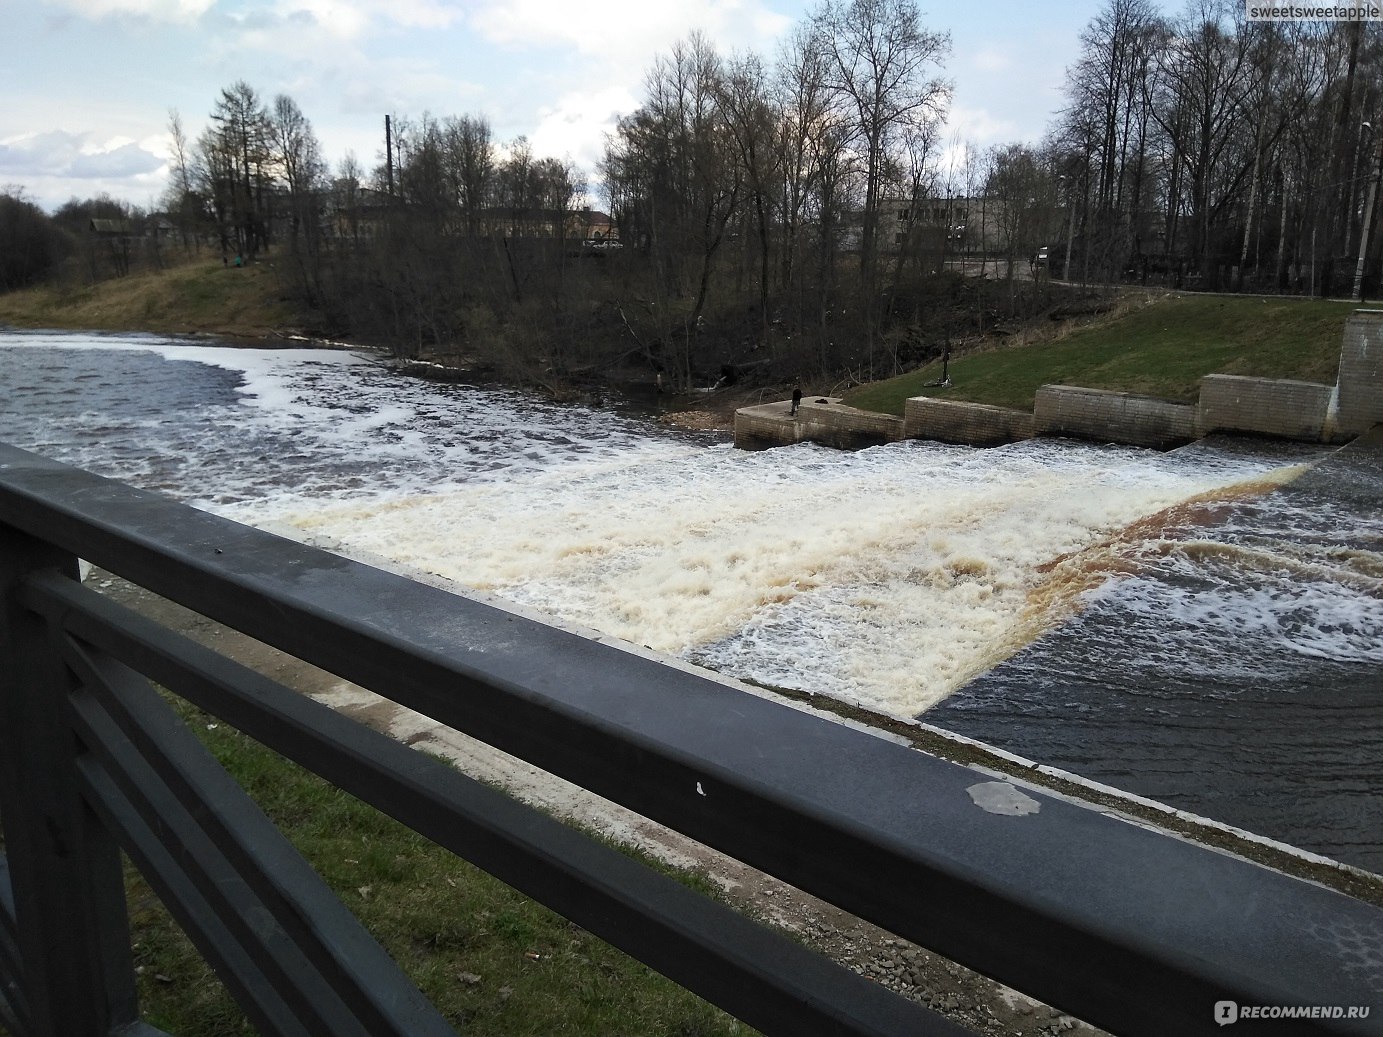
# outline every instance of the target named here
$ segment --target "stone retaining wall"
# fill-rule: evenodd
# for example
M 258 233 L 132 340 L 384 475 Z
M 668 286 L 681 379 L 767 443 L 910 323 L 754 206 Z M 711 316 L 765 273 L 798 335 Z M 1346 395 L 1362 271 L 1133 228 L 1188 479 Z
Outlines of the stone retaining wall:
M 1383 423 L 1383 310 L 1361 310 L 1352 315 L 1347 322 L 1338 376 L 1338 413 L 1336 417 L 1336 430 L 1340 438 L 1346 438 L 1363 433 L 1376 424 Z
M 1202 379 L 1199 400 L 1199 420 L 1203 434 L 1219 431 L 1258 434 L 1305 441 L 1326 441 L 1331 438 L 1325 429 L 1335 387 L 1314 383 L 1211 374 Z
M 835 402 L 821 403 L 803 401 L 799 409 L 800 438 L 841 449 L 858 449 L 902 440 L 904 436 L 904 418 L 862 410 Z
M 848 450 L 912 437 L 979 446 L 996 445 L 1039 436 L 1061 436 L 1171 450 L 1213 431 L 1260 434 L 1314 442 L 1344 442 L 1383 423 L 1383 310 L 1360 310 L 1348 318 L 1336 386 L 1215 374 L 1202 379 L 1199 403 L 1187 404 L 1127 393 L 1058 385 L 1039 388 L 1033 414 L 975 403 L 918 397 L 906 401 L 904 418 L 849 408 L 836 399 L 803 402 L 795 418 L 786 400 L 738 410 L 735 416 L 735 446 L 749 449 L 810 441 Z
M 737 409 L 734 418 L 734 446 L 741 449 L 759 449 L 789 445 L 801 441 L 800 428 L 795 420 L 787 415 L 788 407 L 780 404 Z
M 975 446 L 994 446 L 1034 437 L 1034 416 L 1029 412 L 983 404 L 922 397 L 908 399 L 905 403 L 904 437 Z
M 1194 441 L 1199 435 L 1195 406 L 1127 393 L 1049 384 L 1036 392 L 1034 415 L 1034 433 L 1038 436 L 1062 436 L 1102 442 L 1114 442 L 1165 450 Z

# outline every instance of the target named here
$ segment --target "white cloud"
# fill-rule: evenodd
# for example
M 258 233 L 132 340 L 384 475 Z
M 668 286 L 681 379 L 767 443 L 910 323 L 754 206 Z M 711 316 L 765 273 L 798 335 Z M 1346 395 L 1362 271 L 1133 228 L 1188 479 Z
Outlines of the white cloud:
M 1014 120 L 995 116 L 985 107 L 971 107 L 953 104 L 949 110 L 944 133 L 947 138 L 953 137 L 972 142 L 982 148 L 994 144 L 1008 142 L 1022 136 L 1022 129 Z
M 603 155 L 606 134 L 614 129 L 619 116 L 638 107 L 638 98 L 623 86 L 606 86 L 587 91 L 577 90 L 563 95 L 556 104 L 539 109 L 539 125 L 530 136 L 534 152 L 541 156 L 569 157 L 586 171 L 592 170 Z
M 275 11 L 282 19 L 296 21 L 309 20 L 333 37 L 343 40 L 361 39 L 373 25 L 381 24 L 411 29 L 439 30 L 449 28 L 462 18 L 461 4 L 448 0 L 276 0 Z
M 570 47 L 582 54 L 602 56 L 611 61 L 646 61 L 695 29 L 703 31 L 724 50 L 762 49 L 790 26 L 790 19 L 759 5 L 755 0 L 691 0 L 677 4 L 650 3 L 646 0 L 597 0 L 582 7 L 580 17 L 573 17 L 570 3 L 565 0 L 502 0 L 485 5 L 472 14 L 472 23 L 490 42 L 508 47 L 547 46 Z
M 166 183 L 167 163 L 161 153 L 166 150 L 166 142 L 154 137 L 135 142 L 128 137 L 98 138 L 90 134 L 53 131 L 33 133 L 0 140 L 0 184 L 16 184 L 38 203 L 51 211 L 72 197 L 95 197 L 103 194 L 153 208 Z
M 1017 61 L 1008 50 L 994 47 L 984 47 L 975 53 L 969 59 L 971 66 L 983 73 L 996 73 L 1005 72 L 1015 67 Z
M 190 23 L 194 22 L 213 7 L 217 0 L 46 0 L 50 5 L 63 7 L 85 17 L 96 19 L 112 16 L 135 16 L 157 21 Z
M 114 138 L 104 141 L 94 140 L 90 134 L 75 134 L 63 131 L 50 131 L 45 133 L 29 134 L 0 141 L 0 170 L 7 176 L 16 176 L 24 179 L 41 176 L 91 180 L 114 179 L 152 174 L 165 167 L 165 159 L 149 150 L 148 146 L 125 138 Z

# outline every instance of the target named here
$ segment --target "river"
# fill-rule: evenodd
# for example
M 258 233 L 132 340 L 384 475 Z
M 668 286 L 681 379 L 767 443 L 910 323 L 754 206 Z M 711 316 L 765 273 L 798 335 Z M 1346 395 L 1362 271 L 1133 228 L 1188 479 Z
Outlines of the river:
M 285 524 L 749 680 L 835 696 L 886 713 L 923 719 L 1065 769 L 1374 870 L 1383 869 L 1383 512 L 1377 499 L 1333 499 L 1325 479 L 1305 494 L 1297 477 L 1331 452 L 1292 444 L 1207 442 L 1169 453 L 1046 439 L 986 450 L 911 441 L 847 454 L 807 444 L 754 453 L 734 451 L 725 435 L 679 431 L 648 418 L 546 402 L 523 393 L 414 381 L 348 351 L 238 348 L 150 336 L 0 331 L 0 439 L 255 525 Z

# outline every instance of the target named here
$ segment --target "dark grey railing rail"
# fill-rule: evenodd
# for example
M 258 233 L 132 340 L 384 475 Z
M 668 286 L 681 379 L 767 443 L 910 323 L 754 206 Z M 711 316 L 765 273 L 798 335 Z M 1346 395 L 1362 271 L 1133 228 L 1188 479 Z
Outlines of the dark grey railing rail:
M 490 789 L 117 606 L 73 579 L 79 557 L 564 777 L 878 924 L 1121 1035 L 1219 1033 L 1214 1005 L 1372 1007 L 1370 1018 L 1240 1024 L 1251 1032 L 1383 1033 L 1383 911 L 1348 897 L 1030 789 L 1028 813 L 983 808 L 985 775 L 708 679 L 246 527 L 12 448 L 0 446 L 0 798 L 7 856 L 0 877 L 0 1022 L 17 1035 L 155 1034 L 139 1021 L 117 851 L 122 848 L 157 889 L 257 1026 L 271 1034 L 427 1035 L 453 1032 L 169 710 L 148 682 L 168 687 L 769 1033 L 960 1034 L 946 1021 Z

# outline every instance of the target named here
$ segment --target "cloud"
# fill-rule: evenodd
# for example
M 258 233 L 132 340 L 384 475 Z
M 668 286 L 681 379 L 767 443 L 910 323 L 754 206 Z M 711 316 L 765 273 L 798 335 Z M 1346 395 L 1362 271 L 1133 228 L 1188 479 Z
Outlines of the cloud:
M 599 55 L 618 61 L 626 55 L 643 55 L 645 61 L 696 29 L 702 31 L 723 49 L 762 49 L 789 27 L 791 20 L 760 5 L 756 0 L 691 0 L 677 4 L 660 4 L 639 0 L 598 0 L 581 8 L 581 17 L 573 17 L 570 3 L 565 0 L 503 0 L 482 5 L 472 17 L 472 24 L 489 42 L 508 47 L 554 46 L 571 48 L 584 55 Z
M 971 66 L 982 73 L 998 73 L 1007 71 L 1015 67 L 1017 63 L 1013 55 L 1005 49 L 993 47 L 983 47 L 969 58 Z
M 1009 141 L 1022 132 L 1019 124 L 1011 118 L 995 117 L 986 106 L 972 107 L 953 104 L 949 110 L 944 136 L 948 138 L 955 137 L 973 142 L 981 147 Z
M 98 179 L 131 177 L 155 172 L 164 166 L 165 161 L 132 142 L 104 151 L 80 154 L 73 159 L 67 171 L 67 175 L 81 179 Z
M 61 131 L 51 131 L 43 134 L 32 134 L 0 141 L 0 169 L 5 175 L 24 179 L 44 177 L 84 180 L 109 180 L 153 174 L 165 166 L 166 160 L 142 144 L 119 138 L 104 142 L 93 141 L 90 134 L 77 134 Z
M 342 40 L 360 39 L 375 25 L 397 26 L 406 29 L 439 30 L 449 28 L 461 20 L 463 15 L 461 5 L 453 0 L 276 0 L 275 11 L 284 20 L 302 20 L 304 16 L 331 35 Z
M 45 0 L 50 4 L 65 8 L 81 16 L 94 19 L 116 16 L 133 16 L 154 21 L 191 23 L 196 21 L 213 7 L 217 0 Z
M 620 116 L 636 108 L 639 103 L 638 98 L 625 87 L 616 85 L 568 92 L 553 105 L 542 108 L 538 113 L 539 123 L 530 136 L 535 153 L 543 156 L 568 157 L 587 170 L 593 169 L 604 153 L 605 135 L 614 129 Z
M 250 0 L 234 9 L 218 11 L 221 17 L 249 28 L 265 28 L 270 25 L 287 26 L 309 22 L 338 39 L 363 38 L 374 25 L 396 26 L 408 29 L 445 29 L 459 22 L 464 17 L 460 0 Z M 112 17 L 131 17 L 154 22 L 194 24 L 217 8 L 217 0 L 43 0 L 49 5 L 65 9 L 79 16 L 94 20 Z

